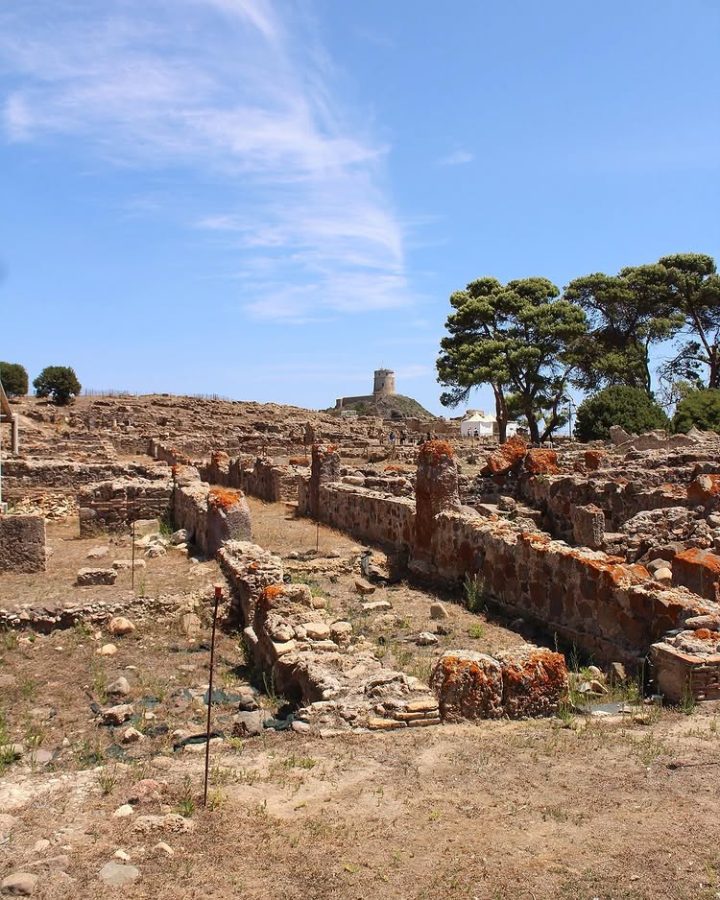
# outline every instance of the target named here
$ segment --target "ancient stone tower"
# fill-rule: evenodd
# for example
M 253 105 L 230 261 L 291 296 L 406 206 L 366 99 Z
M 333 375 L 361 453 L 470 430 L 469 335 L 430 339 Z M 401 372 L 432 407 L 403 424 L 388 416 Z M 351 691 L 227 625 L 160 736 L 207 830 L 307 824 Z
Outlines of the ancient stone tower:
M 387 396 L 396 394 L 395 379 L 395 374 L 392 370 L 386 369 L 379 369 L 374 371 L 374 380 L 373 393 L 375 397 L 384 395 Z

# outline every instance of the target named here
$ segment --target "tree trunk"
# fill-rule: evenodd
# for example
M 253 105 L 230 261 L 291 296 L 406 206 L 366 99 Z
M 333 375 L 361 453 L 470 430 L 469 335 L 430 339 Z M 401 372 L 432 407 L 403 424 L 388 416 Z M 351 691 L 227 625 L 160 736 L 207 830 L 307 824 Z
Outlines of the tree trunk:
M 540 443 L 539 427 L 534 411 L 531 409 L 526 409 L 525 414 L 528 424 L 529 432 L 531 443 L 536 444 Z
M 708 355 L 709 367 L 709 383 L 708 385 L 710 389 L 717 389 L 720 385 L 720 361 L 718 358 L 718 354 L 719 348 L 717 344 L 713 344 Z
M 493 390 L 495 397 L 496 415 L 496 419 L 498 427 L 498 435 L 499 443 L 504 443 L 507 439 L 507 431 L 508 413 L 502 388 L 493 385 Z

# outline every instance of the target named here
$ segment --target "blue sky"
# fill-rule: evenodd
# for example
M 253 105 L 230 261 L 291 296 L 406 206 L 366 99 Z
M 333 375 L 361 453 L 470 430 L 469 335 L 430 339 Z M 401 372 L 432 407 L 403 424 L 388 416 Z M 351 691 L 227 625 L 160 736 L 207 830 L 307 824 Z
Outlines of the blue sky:
M 720 216 L 720 6 L 713 0 L 641 0 L 590 4 L 570 0 L 487 2 L 399 0 L 7 0 L 0 9 L 0 358 L 23 362 L 33 377 L 46 364 L 72 364 L 85 387 L 201 393 L 323 407 L 340 395 L 369 391 L 374 367 L 395 368 L 399 389 L 440 413 L 434 367 L 451 292 L 483 274 L 508 279 L 543 274 L 560 286 L 578 275 L 652 261 L 667 252 L 698 251 L 719 256 Z M 488 392 L 480 390 L 470 405 L 492 407 Z

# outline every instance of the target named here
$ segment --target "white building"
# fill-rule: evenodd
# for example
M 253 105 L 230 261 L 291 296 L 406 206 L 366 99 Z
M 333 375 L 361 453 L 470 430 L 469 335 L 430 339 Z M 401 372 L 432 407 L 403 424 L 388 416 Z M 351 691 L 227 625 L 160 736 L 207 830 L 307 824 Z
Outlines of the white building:
M 468 410 L 460 425 L 461 438 L 492 438 L 498 436 L 498 424 L 495 416 L 486 414 L 483 410 Z M 509 439 L 517 433 L 518 427 L 518 422 L 508 422 L 507 427 L 506 434 Z

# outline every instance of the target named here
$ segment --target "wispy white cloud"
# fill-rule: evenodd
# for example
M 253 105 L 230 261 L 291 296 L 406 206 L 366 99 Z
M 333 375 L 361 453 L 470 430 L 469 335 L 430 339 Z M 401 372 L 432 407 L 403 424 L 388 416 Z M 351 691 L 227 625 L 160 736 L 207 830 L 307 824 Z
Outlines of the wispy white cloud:
M 438 165 L 447 166 L 454 166 L 466 164 L 471 162 L 475 159 L 474 154 L 466 150 L 459 149 L 439 159 L 438 161 Z
M 72 140 L 81 152 L 91 151 L 107 163 L 155 169 L 185 167 L 198 176 L 210 175 L 225 187 L 225 202 L 190 222 L 205 240 L 222 240 L 237 257 L 235 269 L 253 273 L 243 287 L 243 304 L 252 316 L 299 321 L 311 316 L 383 309 L 412 302 L 405 272 L 403 229 L 384 186 L 384 159 L 389 149 L 359 127 L 332 92 L 333 66 L 306 20 L 294 16 L 294 7 L 260 0 L 36 0 L 0 12 L 0 72 L 7 86 L 2 99 L 2 125 L 7 141 Z

